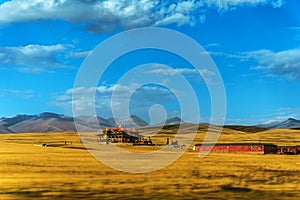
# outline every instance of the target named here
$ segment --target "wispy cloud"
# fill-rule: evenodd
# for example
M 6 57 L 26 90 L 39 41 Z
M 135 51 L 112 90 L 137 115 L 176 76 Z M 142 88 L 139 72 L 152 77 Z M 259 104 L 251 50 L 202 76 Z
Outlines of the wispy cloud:
M 280 108 L 269 110 L 269 113 L 267 114 L 251 115 L 246 118 L 227 118 L 226 120 L 226 124 L 245 125 L 257 125 L 262 124 L 267 122 L 276 121 L 280 120 L 281 121 L 291 118 L 300 119 L 300 108 L 298 107 L 283 107 L 281 108 Z
M 293 30 L 300 31 L 300 27 L 290 27 L 289 29 Z
M 282 51 L 276 52 L 269 50 L 262 49 L 260 50 L 249 52 L 244 53 L 246 57 L 250 59 L 254 59 L 257 63 L 258 65 L 254 66 L 253 69 L 258 70 L 262 70 L 274 75 L 278 75 L 283 76 L 289 79 L 300 80 L 300 48 L 295 48 L 297 49 L 293 49 Z
M 175 75 L 179 73 L 183 75 L 189 76 L 191 79 L 191 76 L 195 76 L 199 78 L 198 76 L 200 75 L 204 78 L 209 78 L 215 76 L 215 73 L 206 68 L 200 69 L 199 70 L 194 68 L 170 68 L 162 67 L 159 65 L 154 65 L 152 70 L 150 70 L 144 73 L 155 74 L 157 74 L 167 76 L 171 76 Z
M 289 29 L 293 31 L 295 33 L 296 33 L 295 39 L 298 43 L 300 40 L 300 26 L 296 26 L 292 27 L 289 27 Z
M 271 50 L 266 49 L 262 49 L 251 51 L 246 52 L 228 53 L 222 52 L 210 51 L 209 54 L 213 56 L 220 56 L 229 58 L 238 59 L 242 61 L 251 63 L 255 62 L 254 66 L 249 67 L 253 70 L 257 70 L 266 72 L 269 77 L 282 76 L 290 80 L 300 80 L 300 48 L 291 49 L 276 52 Z
M 300 119 L 300 108 L 290 107 L 283 107 L 285 108 L 280 108 L 274 111 L 273 114 L 274 118 L 277 119 L 282 119 L 293 118 Z
M 66 49 L 66 47 L 60 44 L 55 45 L 47 46 L 32 44 L 32 45 L 12 47 L 0 47 L 0 64 L 6 66 L 17 66 L 20 71 L 27 72 L 44 72 L 48 68 L 55 68 L 66 67 L 58 58 Z
M 28 22 L 44 20 L 62 20 L 77 24 L 84 24 L 84 28 L 88 31 L 96 33 L 107 32 L 117 29 L 126 29 L 135 27 L 150 26 L 155 26 L 173 24 L 180 26 L 186 24 L 193 25 L 197 23 L 201 23 L 205 21 L 207 9 L 216 9 L 220 12 L 223 12 L 245 6 L 251 6 L 270 5 L 276 8 L 282 6 L 284 0 L 205 0 L 201 1 L 189 0 L 178 0 L 170 2 L 166 1 L 150 0 L 107 0 L 99 1 L 95 0 L 91 1 L 77 0 L 30 0 L 26 1 L 22 0 L 14 0 L 5 2 L 0 5 L 0 23 L 11 23 Z
M 30 99 L 35 98 L 41 96 L 38 94 L 33 90 L 19 90 L 5 89 L 1 89 L 0 92 L 0 98 L 3 97 L 9 96 L 13 96 L 17 98 L 28 99 Z
M 205 48 L 214 48 L 222 46 L 218 43 L 211 43 L 206 45 L 205 44 Z
M 270 111 L 268 114 L 254 115 L 249 117 L 248 120 L 252 121 L 251 122 L 250 124 L 259 124 L 272 121 L 285 120 L 289 118 L 291 118 L 300 119 L 300 108 L 298 107 L 281 107 L 283 108 L 279 108 L 271 110 Z

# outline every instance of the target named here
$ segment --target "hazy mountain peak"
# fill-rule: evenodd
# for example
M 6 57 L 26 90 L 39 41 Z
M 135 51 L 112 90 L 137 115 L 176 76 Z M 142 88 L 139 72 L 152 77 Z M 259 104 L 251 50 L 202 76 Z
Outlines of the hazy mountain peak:
M 300 121 L 293 118 L 288 118 L 287 121 Z
M 0 125 L 0 134 L 3 133 L 11 133 L 13 132 L 4 126 Z
M 37 116 L 40 118 L 48 119 L 49 118 L 58 118 L 64 115 L 60 115 L 55 113 L 48 112 L 44 112 L 42 113 L 41 113 Z
M 177 116 L 175 117 L 170 118 L 165 121 L 165 125 L 171 125 L 185 123 L 180 117 Z
M 282 119 L 274 120 L 270 120 L 262 124 L 258 125 L 258 126 L 269 129 L 284 128 L 300 128 L 300 120 L 297 120 L 293 118 L 289 118 L 287 119 Z

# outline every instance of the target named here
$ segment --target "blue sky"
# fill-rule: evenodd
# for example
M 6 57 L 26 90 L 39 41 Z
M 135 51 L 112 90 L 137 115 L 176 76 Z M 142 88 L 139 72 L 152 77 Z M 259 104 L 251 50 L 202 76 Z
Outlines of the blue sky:
M 92 88 L 73 88 L 76 75 L 83 61 L 100 42 L 122 31 L 134 28 L 151 26 L 168 28 L 185 34 L 200 43 L 213 59 L 221 74 L 226 92 L 226 124 L 255 124 L 274 119 L 290 117 L 300 118 L 300 17 L 299 13 L 300 1 L 296 0 L 234 0 L 168 1 L 108 0 L 104 1 L 82 0 L 14 0 L 0 2 L 0 116 L 12 116 L 18 114 L 34 114 L 47 111 L 72 115 L 72 93 L 76 90 L 82 93 L 82 97 L 75 100 L 83 107 L 91 102 L 85 96 Z M 161 63 L 174 68 L 190 82 L 198 98 L 202 122 L 207 122 L 210 117 L 210 99 L 207 87 L 190 64 L 172 54 L 155 50 L 146 50 L 131 53 L 116 60 L 107 70 L 96 87 L 97 114 L 104 117 L 111 117 L 110 99 L 113 91 L 118 84 L 124 93 L 130 86 L 125 84 L 120 86 L 117 82 L 126 72 L 138 65 L 150 63 Z M 155 104 L 162 104 L 168 117 L 181 116 L 178 101 L 168 88 L 153 84 L 139 88 L 130 99 L 130 113 L 149 120 L 148 109 Z M 154 65 L 152 72 L 158 72 L 165 78 L 173 74 Z M 207 69 L 200 74 L 209 79 L 214 74 Z

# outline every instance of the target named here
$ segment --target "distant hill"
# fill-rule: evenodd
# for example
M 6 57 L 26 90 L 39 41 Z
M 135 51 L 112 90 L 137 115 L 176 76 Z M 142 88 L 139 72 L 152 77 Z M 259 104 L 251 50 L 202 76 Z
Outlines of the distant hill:
M 16 116 L 9 118 L 1 118 L 1 125 L 4 125 L 5 127 L 9 127 L 21 122 L 24 121 L 31 119 L 37 116 L 33 115 L 16 115 Z
M 258 126 L 248 126 L 232 125 L 225 125 L 224 128 L 227 128 L 233 130 L 245 132 L 251 133 L 255 133 L 263 131 L 268 130 L 267 128 L 263 128 Z
M 13 133 L 13 132 L 4 126 L 0 125 L 0 134 L 3 133 Z
M 38 115 L 18 115 L 14 117 L 10 118 L 7 118 L 3 121 L 8 122 L 2 125 L 8 128 L 12 131 L 17 133 L 22 132 L 51 132 L 72 131 L 76 130 L 74 124 L 73 119 L 74 118 L 63 115 L 59 115 L 54 113 L 45 112 Z
M 289 119 L 277 120 L 272 120 L 259 125 L 257 126 L 264 128 L 271 129 L 284 128 L 295 129 L 299 129 L 300 127 L 300 120 L 299 120 L 292 118 L 287 118 Z
M 166 121 L 162 121 L 160 122 L 155 124 L 151 124 L 151 126 L 161 126 L 176 125 L 186 123 L 185 121 L 178 117 L 173 117 L 171 118 L 164 120 Z
M 165 123 L 165 125 L 172 125 L 184 123 L 186 122 L 181 119 L 182 118 L 176 117 L 172 117 L 174 118 L 167 119 Z

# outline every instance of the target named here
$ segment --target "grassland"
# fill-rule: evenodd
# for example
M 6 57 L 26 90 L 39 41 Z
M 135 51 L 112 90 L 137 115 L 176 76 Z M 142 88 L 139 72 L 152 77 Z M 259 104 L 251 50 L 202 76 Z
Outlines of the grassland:
M 76 133 L 30 133 L 26 134 L 6 134 L 0 135 L 0 199 L 75 199 L 79 198 L 86 199 L 259 199 L 300 199 L 300 155 L 266 155 L 211 153 L 204 158 L 200 159 L 197 152 L 188 149 L 183 156 L 167 167 L 150 173 L 138 173 L 134 174 L 117 171 L 106 166 L 95 159 L 82 145 Z M 220 138 L 221 142 L 259 141 L 284 145 L 293 145 L 300 144 L 300 130 L 261 130 L 257 132 L 225 128 Z M 157 143 L 165 143 L 166 137 L 173 138 L 176 127 L 168 127 L 152 139 Z M 202 142 L 207 128 L 204 126 L 199 128 L 198 133 L 193 144 Z M 128 151 L 151 151 L 151 148 L 127 146 Z M 36 144 L 50 143 L 48 148 Z M 144 134 L 150 133 L 152 130 L 143 130 Z

